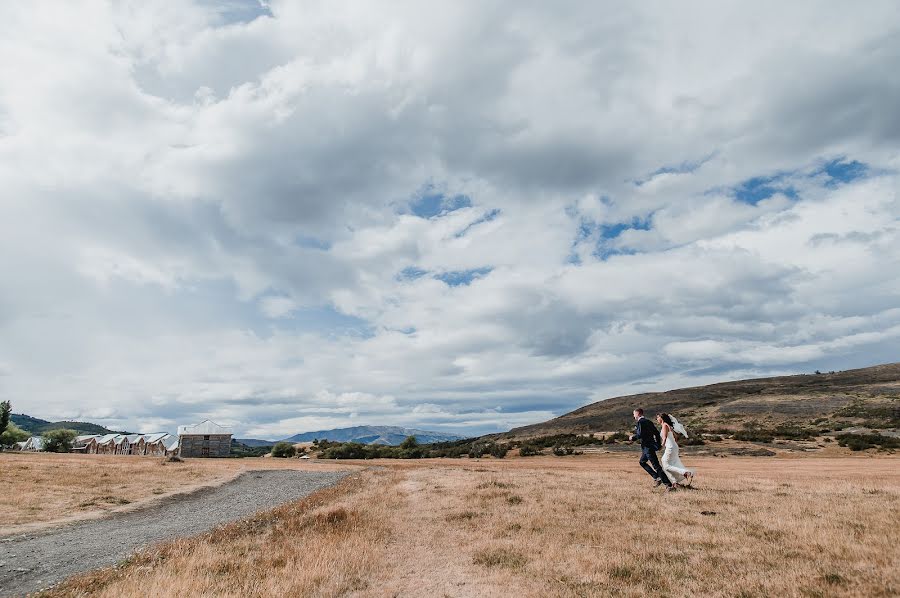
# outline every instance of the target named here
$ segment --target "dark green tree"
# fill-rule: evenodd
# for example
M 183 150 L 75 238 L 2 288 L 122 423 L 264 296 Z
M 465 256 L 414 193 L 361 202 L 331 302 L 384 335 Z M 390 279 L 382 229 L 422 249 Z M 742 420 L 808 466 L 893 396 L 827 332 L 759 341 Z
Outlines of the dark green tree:
M 0 434 L 3 434 L 6 430 L 9 423 L 11 411 L 11 404 L 9 400 L 0 402 Z
M 296 454 L 296 449 L 292 443 L 282 441 L 275 444 L 272 449 L 271 453 L 273 457 L 286 458 L 294 457 Z
M 10 446 L 18 442 L 24 441 L 31 437 L 29 433 L 19 428 L 16 424 L 11 422 L 4 432 L 0 433 L 0 447 L 6 446 Z
M 70 451 L 77 435 L 77 431 L 66 429 L 54 429 L 48 431 L 43 434 L 43 450 L 46 452 L 65 453 Z

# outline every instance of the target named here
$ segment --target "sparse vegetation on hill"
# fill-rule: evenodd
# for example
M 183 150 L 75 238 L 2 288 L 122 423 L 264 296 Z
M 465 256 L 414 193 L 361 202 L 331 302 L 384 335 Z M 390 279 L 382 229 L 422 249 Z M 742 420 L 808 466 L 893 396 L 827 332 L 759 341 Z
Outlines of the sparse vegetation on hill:
M 900 363 L 896 363 L 849 371 L 745 380 L 655 393 L 647 393 L 614 398 L 591 404 L 547 422 L 516 428 L 507 433 L 490 437 L 495 441 L 528 440 L 570 434 L 629 430 L 633 425 L 632 410 L 640 405 L 650 417 L 659 412 L 676 413 L 694 435 L 728 436 L 745 442 L 771 442 L 775 440 L 807 440 L 849 427 L 861 427 L 876 430 L 900 428 Z
M 900 448 L 900 438 L 886 436 L 875 433 L 867 434 L 845 434 L 837 436 L 839 445 L 847 447 L 854 451 L 859 451 L 873 448 L 886 449 L 895 449 Z
M 115 431 L 94 423 L 75 421 L 63 421 L 53 422 L 37 418 L 23 414 L 12 414 L 10 420 L 20 428 L 32 435 L 38 436 L 43 434 L 48 431 L 58 429 L 68 429 L 73 430 L 78 434 L 100 434 L 120 433 L 127 434 L 127 432 Z
M 261 457 L 269 453 L 271 449 L 271 445 L 261 446 L 251 446 L 243 443 L 236 440 L 232 439 L 229 457 L 239 458 L 248 457 Z

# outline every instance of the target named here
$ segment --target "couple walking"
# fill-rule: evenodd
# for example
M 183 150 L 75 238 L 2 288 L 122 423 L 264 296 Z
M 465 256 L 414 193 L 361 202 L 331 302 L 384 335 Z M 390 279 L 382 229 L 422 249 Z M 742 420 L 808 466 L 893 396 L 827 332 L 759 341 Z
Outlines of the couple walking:
M 643 409 L 638 408 L 633 411 L 633 416 L 636 421 L 635 434 L 630 437 L 631 441 L 640 440 L 642 452 L 640 464 L 656 481 L 656 485 L 665 484 L 667 491 L 674 491 L 678 485 L 689 486 L 693 480 L 693 471 L 684 467 L 679 456 L 679 449 L 675 436 L 676 432 L 686 438 L 687 432 L 681 423 L 674 417 L 666 413 L 659 414 L 656 418 L 662 429 L 662 437 L 653 422 L 644 417 Z M 661 465 L 657 457 L 656 453 L 661 447 L 665 448 Z

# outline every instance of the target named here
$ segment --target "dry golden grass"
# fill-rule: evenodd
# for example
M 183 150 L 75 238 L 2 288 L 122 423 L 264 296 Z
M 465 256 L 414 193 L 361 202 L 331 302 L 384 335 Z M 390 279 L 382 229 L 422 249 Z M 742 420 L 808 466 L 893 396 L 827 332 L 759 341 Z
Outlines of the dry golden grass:
M 119 568 L 88 574 L 54 589 L 48 596 L 136 596 L 154 592 L 202 596 L 643 596 L 650 595 L 759 596 L 896 596 L 900 590 L 900 552 L 895 535 L 900 526 L 900 476 L 897 458 L 784 459 L 764 458 L 694 459 L 689 463 L 698 469 L 697 489 L 667 494 L 650 489 L 651 481 L 633 459 L 609 455 L 593 457 L 465 461 L 386 462 L 384 469 L 365 471 L 339 487 L 212 534 L 171 543 L 145 552 Z
M 279 467 L 322 469 L 336 466 L 331 464 L 313 464 L 297 460 L 267 459 L 191 459 L 181 463 L 164 463 L 163 457 L 153 457 L 0 452 L 0 468 L 4 482 L 16 492 L 0 492 L 0 536 L 34 530 L 52 523 L 95 517 L 110 511 L 132 508 L 175 493 L 194 490 L 200 487 L 223 482 L 246 470 Z

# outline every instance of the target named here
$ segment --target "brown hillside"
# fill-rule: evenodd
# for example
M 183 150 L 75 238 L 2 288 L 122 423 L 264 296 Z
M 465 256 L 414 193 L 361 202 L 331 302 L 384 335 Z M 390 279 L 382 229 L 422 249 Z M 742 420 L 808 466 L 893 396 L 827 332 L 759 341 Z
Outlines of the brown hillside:
M 854 426 L 882 430 L 900 427 L 900 362 L 866 368 L 833 373 L 788 376 L 745 380 L 653 393 L 646 393 L 613 398 L 597 402 L 543 423 L 516 428 L 502 436 L 511 439 L 523 439 L 557 434 L 617 431 L 633 426 L 632 409 L 642 406 L 650 417 L 659 412 L 671 412 L 696 430 L 721 431 L 755 427 L 769 428 L 781 425 L 812 426 L 822 429 L 839 429 Z

